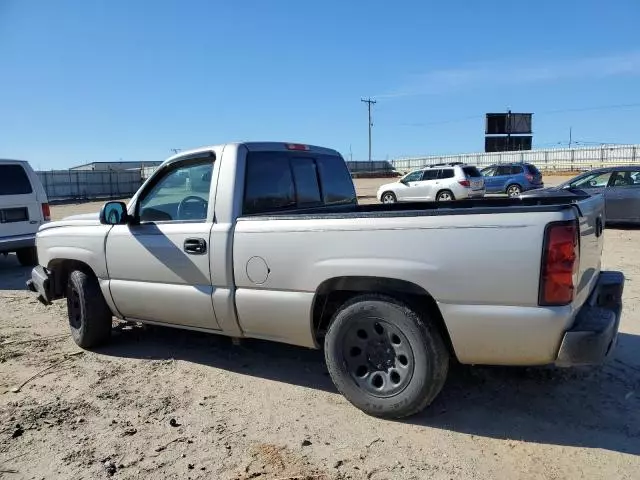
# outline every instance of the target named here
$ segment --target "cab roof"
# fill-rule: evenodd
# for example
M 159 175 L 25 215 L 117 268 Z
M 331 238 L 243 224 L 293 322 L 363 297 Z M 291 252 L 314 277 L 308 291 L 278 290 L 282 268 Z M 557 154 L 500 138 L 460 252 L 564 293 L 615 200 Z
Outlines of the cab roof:
M 222 149 L 226 146 L 244 146 L 247 150 L 252 151 L 301 151 L 320 154 L 335 155 L 341 155 L 335 150 L 324 147 L 300 143 L 299 142 L 233 142 L 222 144 L 212 145 L 181 151 L 165 160 L 165 164 L 186 157 L 198 156 L 200 154 L 206 154 L 213 151 Z M 300 148 L 291 148 L 293 147 L 302 147 Z

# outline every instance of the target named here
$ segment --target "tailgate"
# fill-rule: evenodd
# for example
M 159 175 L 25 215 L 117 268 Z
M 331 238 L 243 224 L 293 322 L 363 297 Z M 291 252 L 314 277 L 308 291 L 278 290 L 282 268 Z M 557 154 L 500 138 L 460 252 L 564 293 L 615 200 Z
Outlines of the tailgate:
M 605 207 L 604 196 L 602 194 L 592 196 L 575 203 L 579 211 L 580 253 L 579 270 L 575 301 L 579 305 L 583 305 L 594 286 L 601 268 L 601 260 L 604 238 L 603 232 L 605 219 Z

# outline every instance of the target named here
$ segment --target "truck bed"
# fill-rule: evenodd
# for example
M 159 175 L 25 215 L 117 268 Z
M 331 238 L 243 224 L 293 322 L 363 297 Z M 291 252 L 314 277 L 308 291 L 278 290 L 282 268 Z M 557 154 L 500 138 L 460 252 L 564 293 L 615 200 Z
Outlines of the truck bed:
M 422 202 L 387 204 L 373 204 L 363 205 L 359 204 L 317 207 L 305 209 L 282 210 L 254 215 L 245 215 L 241 219 L 249 219 L 258 218 L 262 220 L 272 217 L 280 219 L 295 218 L 330 218 L 363 217 L 368 218 L 389 217 L 488 214 L 506 213 L 549 212 L 559 211 L 576 206 L 577 202 L 590 196 L 584 193 L 571 194 L 536 198 L 492 198 L 460 200 L 452 202 Z

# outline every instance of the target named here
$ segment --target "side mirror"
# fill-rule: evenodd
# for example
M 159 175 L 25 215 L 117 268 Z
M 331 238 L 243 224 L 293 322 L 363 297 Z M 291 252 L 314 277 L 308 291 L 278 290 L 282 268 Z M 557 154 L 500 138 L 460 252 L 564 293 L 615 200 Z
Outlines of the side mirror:
M 406 185 L 409 183 L 403 178 L 402 178 L 398 180 L 398 182 L 403 184 Z
M 99 220 L 100 219 L 100 224 L 111 225 L 125 224 L 128 220 L 128 216 L 125 203 L 118 201 L 111 201 L 106 203 L 105 203 L 100 212 Z

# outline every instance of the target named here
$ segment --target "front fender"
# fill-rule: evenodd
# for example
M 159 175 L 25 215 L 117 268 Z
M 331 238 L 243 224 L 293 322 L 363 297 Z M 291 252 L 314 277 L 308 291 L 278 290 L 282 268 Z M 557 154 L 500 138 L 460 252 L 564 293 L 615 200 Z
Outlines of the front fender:
M 42 230 L 37 233 L 36 241 L 39 263 L 43 266 L 50 268 L 59 260 L 75 260 L 88 265 L 99 279 L 108 279 L 105 252 L 105 238 L 111 226 L 93 225 L 86 226 L 64 227 Z

